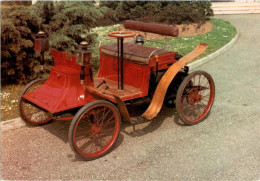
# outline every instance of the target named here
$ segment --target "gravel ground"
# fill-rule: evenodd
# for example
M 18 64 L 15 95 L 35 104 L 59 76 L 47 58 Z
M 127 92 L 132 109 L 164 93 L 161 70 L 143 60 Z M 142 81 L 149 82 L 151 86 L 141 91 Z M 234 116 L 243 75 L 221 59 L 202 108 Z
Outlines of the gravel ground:
M 260 30 L 260 14 L 254 15 L 245 15 L 217 16 L 230 21 L 237 27 L 241 34 L 239 39 L 235 46 L 219 57 L 199 68 L 211 73 L 216 85 L 216 97 L 210 116 L 203 122 L 194 126 L 181 126 L 176 123 L 175 110 L 164 107 L 156 119 L 136 126 L 135 130 L 131 125 L 123 124 L 123 130 L 113 151 L 100 159 L 88 162 L 75 159 L 74 155 L 70 148 L 67 137 L 70 122 L 57 122 L 41 127 L 26 127 L 2 132 L 1 145 L 1 169 L 2 179 L 51 180 L 63 179 L 70 180 L 88 179 L 135 180 L 260 180 L 260 174 L 259 141 L 260 99 L 259 95 L 260 85 L 259 77 L 260 73 Z

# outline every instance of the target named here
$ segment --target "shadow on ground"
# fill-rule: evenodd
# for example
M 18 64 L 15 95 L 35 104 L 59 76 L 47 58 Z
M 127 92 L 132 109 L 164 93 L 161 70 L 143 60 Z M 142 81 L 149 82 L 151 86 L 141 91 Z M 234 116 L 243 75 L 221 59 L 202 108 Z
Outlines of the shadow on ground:
M 141 117 L 142 113 L 145 111 L 148 106 L 149 105 L 144 105 L 140 106 L 136 106 L 136 107 L 130 109 L 129 112 L 132 119 L 136 122 L 135 124 L 131 124 L 125 121 L 122 127 L 122 132 L 132 137 L 138 137 L 143 136 L 149 133 L 156 131 L 163 123 L 166 118 L 174 116 L 174 122 L 179 125 L 183 125 L 179 120 L 179 118 L 175 109 L 165 107 L 164 105 L 161 110 L 157 116 L 154 119 L 150 120 L 146 119 Z
M 174 122 L 178 125 L 179 125 L 183 126 L 184 125 L 180 122 L 175 109 L 168 108 L 164 106 L 162 108 L 158 115 L 153 119 L 151 120 L 146 119 L 141 117 L 141 115 L 146 109 L 148 105 L 140 105 L 142 106 L 137 106 L 129 108 L 129 113 L 132 118 L 136 123 L 131 125 L 128 121 L 122 120 L 121 128 L 121 132 L 115 145 L 111 151 L 115 150 L 116 149 L 121 145 L 124 140 L 124 134 L 125 134 L 132 137 L 140 137 L 152 132 L 156 131 L 163 123 L 166 118 L 174 116 Z M 42 126 L 43 129 L 54 135 L 65 143 L 69 143 L 68 137 L 68 133 L 71 121 L 53 121 L 52 123 Z

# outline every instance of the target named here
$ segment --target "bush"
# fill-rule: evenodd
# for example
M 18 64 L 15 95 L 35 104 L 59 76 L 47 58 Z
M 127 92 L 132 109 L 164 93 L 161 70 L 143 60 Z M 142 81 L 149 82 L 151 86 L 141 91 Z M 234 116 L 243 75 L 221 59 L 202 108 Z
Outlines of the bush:
M 122 3 L 121 1 L 115 11 L 115 19 L 118 21 L 122 21 L 130 19 L 132 20 L 136 19 L 140 17 L 143 17 L 145 14 L 144 10 L 142 6 L 145 3 L 140 1 L 133 1 L 125 2 L 127 1 L 122 1 Z
M 30 7 L 32 12 L 36 13 L 40 20 L 38 23 L 39 23 L 40 27 L 41 28 L 43 27 L 41 26 L 45 24 L 49 24 L 49 23 L 52 19 L 55 14 L 55 10 L 56 10 L 54 2 L 38 2 L 36 3 L 32 6 Z
M 27 81 L 32 76 L 34 64 L 35 64 L 34 57 L 34 35 L 38 30 L 38 23 L 39 19 L 35 14 L 31 12 L 29 8 L 24 6 L 15 6 L 7 8 L 2 8 L 1 37 L 1 73 L 1 84 L 16 83 L 23 83 Z
M 130 19 L 135 20 L 160 22 L 172 24 L 191 23 L 208 20 L 213 15 L 213 11 L 211 8 L 211 1 L 198 1 L 166 2 L 161 2 L 139 1 L 133 1 L 127 2 L 121 1 L 115 10 L 115 17 L 116 21 L 122 21 Z
M 212 15 L 213 17 L 213 11 L 211 8 L 211 2 L 207 1 L 201 1 L 197 2 L 172 2 L 168 4 L 168 5 L 164 7 L 160 17 L 160 22 L 165 22 L 169 24 L 173 24 L 192 23 L 196 23 L 202 21 L 208 20 Z
M 118 6 L 120 2 L 121 1 L 101 1 L 99 5 L 101 6 L 99 7 L 106 7 L 112 10 L 115 10 Z
M 90 33 L 90 28 L 96 26 L 97 19 L 101 18 L 107 7 L 97 8 L 94 7 L 94 3 L 89 1 L 75 2 L 41 2 L 39 1 L 30 7 L 20 6 L 15 6 L 7 8 L 2 8 L 1 39 L 1 43 L 2 63 L 1 61 L 2 72 L 1 81 L 2 85 L 13 83 L 26 83 L 36 76 L 34 70 L 36 65 L 40 65 L 36 59 L 39 59 L 39 53 L 35 53 L 34 48 L 34 41 L 36 33 L 41 29 L 50 35 L 50 47 L 65 52 L 74 54 L 80 42 L 85 40 L 93 44 L 97 35 L 94 33 Z M 45 54 L 47 61 L 52 59 L 49 52 Z
M 59 2 L 55 3 L 51 2 L 37 2 L 34 9 L 35 13 L 38 12 L 42 12 L 40 13 L 42 20 L 42 29 L 50 35 L 50 46 L 53 48 L 64 52 L 73 54 L 77 48 L 79 43 L 84 40 L 90 43 L 94 43 L 96 35 L 93 33 L 89 33 L 91 27 L 95 26 L 98 19 L 103 16 L 103 12 L 105 8 L 98 8 L 100 9 L 95 8 L 93 2 Z M 53 11 L 57 13 L 53 14 Z M 49 19 L 49 21 L 46 20 Z

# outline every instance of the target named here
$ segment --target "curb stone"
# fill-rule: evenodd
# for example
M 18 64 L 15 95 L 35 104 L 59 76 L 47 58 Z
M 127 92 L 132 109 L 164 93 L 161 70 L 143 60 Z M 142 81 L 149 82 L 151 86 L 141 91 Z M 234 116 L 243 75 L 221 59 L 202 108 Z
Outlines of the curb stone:
M 222 54 L 234 45 L 237 41 L 240 34 L 238 30 L 237 29 L 237 33 L 233 39 L 225 45 L 216 51 L 211 54 L 207 55 L 207 56 L 193 62 L 186 65 L 188 66 L 190 70 L 194 69 L 204 64 L 218 56 Z
M 15 118 L 10 120 L 4 121 L 1 122 L 1 132 L 4 132 L 10 130 L 18 129 L 22 127 L 25 127 L 26 125 L 26 123 L 19 117 Z
M 216 57 L 220 55 L 226 51 L 233 46 L 236 42 L 240 34 L 238 30 L 236 35 L 231 41 L 215 52 L 205 57 L 188 64 L 189 69 L 192 70 L 208 62 Z M 1 127 L 1 132 L 4 132 L 10 130 L 18 129 L 26 126 L 26 123 L 19 117 L 18 117 L 11 120 L 6 121 L 2 121 L 1 124 L 0 129 Z

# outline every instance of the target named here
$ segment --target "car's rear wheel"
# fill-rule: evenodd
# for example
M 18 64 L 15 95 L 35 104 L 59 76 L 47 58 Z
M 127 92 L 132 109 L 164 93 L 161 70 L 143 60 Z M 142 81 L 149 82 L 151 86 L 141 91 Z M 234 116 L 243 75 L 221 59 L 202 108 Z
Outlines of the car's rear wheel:
M 187 76 L 183 81 L 180 86 L 177 93 L 176 104 L 176 109 L 180 119 L 184 124 L 191 125 L 196 124 L 206 119 L 209 114 L 214 101 L 215 93 L 215 85 L 213 80 L 211 76 L 207 73 L 203 71 L 195 71 Z

